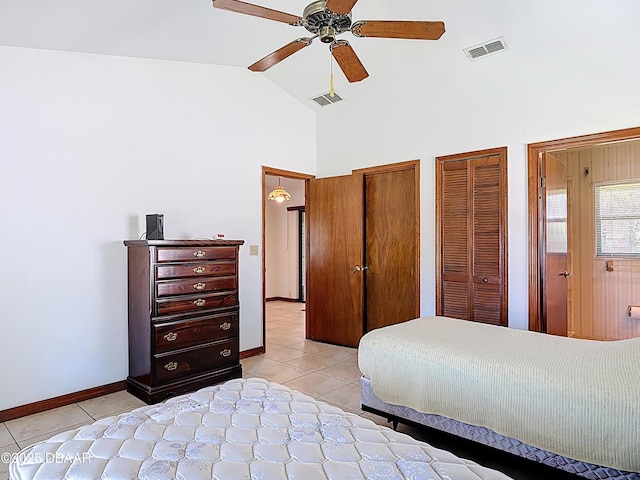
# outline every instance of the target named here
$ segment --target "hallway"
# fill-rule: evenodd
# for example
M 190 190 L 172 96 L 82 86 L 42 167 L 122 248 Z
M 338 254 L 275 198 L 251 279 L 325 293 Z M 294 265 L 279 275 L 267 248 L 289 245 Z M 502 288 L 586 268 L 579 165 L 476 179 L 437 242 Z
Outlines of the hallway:
M 260 355 L 241 360 L 244 378 L 259 377 L 282 384 L 353 413 L 360 414 L 368 418 L 381 420 L 381 418 L 360 411 L 360 395 L 359 378 L 361 374 L 357 366 L 357 349 L 321 343 L 305 339 L 305 304 L 297 302 L 271 301 L 266 303 L 266 354 Z

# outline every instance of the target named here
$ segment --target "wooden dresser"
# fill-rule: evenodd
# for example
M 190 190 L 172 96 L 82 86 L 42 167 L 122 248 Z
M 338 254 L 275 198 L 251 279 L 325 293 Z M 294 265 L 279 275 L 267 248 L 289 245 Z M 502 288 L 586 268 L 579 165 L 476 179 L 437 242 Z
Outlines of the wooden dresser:
M 129 344 L 129 375 L 127 379 L 127 391 L 148 403 L 155 403 L 174 395 L 194 390 L 232 378 L 242 377 L 239 353 L 238 251 L 244 240 L 139 240 L 124 242 L 128 251 L 128 322 Z

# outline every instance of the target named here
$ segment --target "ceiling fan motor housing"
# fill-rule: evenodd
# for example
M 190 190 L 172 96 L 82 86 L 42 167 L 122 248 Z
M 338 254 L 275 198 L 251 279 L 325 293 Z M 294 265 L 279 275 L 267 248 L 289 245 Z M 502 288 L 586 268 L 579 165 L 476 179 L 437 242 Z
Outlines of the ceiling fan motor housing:
M 308 5 L 303 12 L 303 26 L 310 32 L 318 35 L 322 43 L 332 43 L 338 35 L 349 30 L 351 26 L 351 13 L 341 15 L 332 12 L 326 9 L 326 0 L 318 0 Z

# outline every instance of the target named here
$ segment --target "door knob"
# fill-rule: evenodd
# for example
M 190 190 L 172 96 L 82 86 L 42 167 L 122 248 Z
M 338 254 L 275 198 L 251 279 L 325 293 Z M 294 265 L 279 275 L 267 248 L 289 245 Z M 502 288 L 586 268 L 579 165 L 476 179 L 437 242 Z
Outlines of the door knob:
M 571 273 L 567 271 L 564 272 L 560 273 L 559 272 L 559 276 L 564 276 L 566 278 L 572 276 L 572 273 Z
M 352 274 L 354 274 L 360 271 L 361 271 L 361 267 L 358 265 L 354 266 L 354 267 L 352 271 Z

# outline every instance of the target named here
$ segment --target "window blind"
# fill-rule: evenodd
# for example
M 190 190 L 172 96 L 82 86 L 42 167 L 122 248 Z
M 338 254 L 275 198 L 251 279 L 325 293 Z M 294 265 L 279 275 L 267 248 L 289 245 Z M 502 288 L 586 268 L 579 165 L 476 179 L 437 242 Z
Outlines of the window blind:
M 630 257 L 640 257 L 640 182 L 627 183 L 595 185 L 596 240 L 596 256 L 601 257 L 613 257 L 617 256 Z

